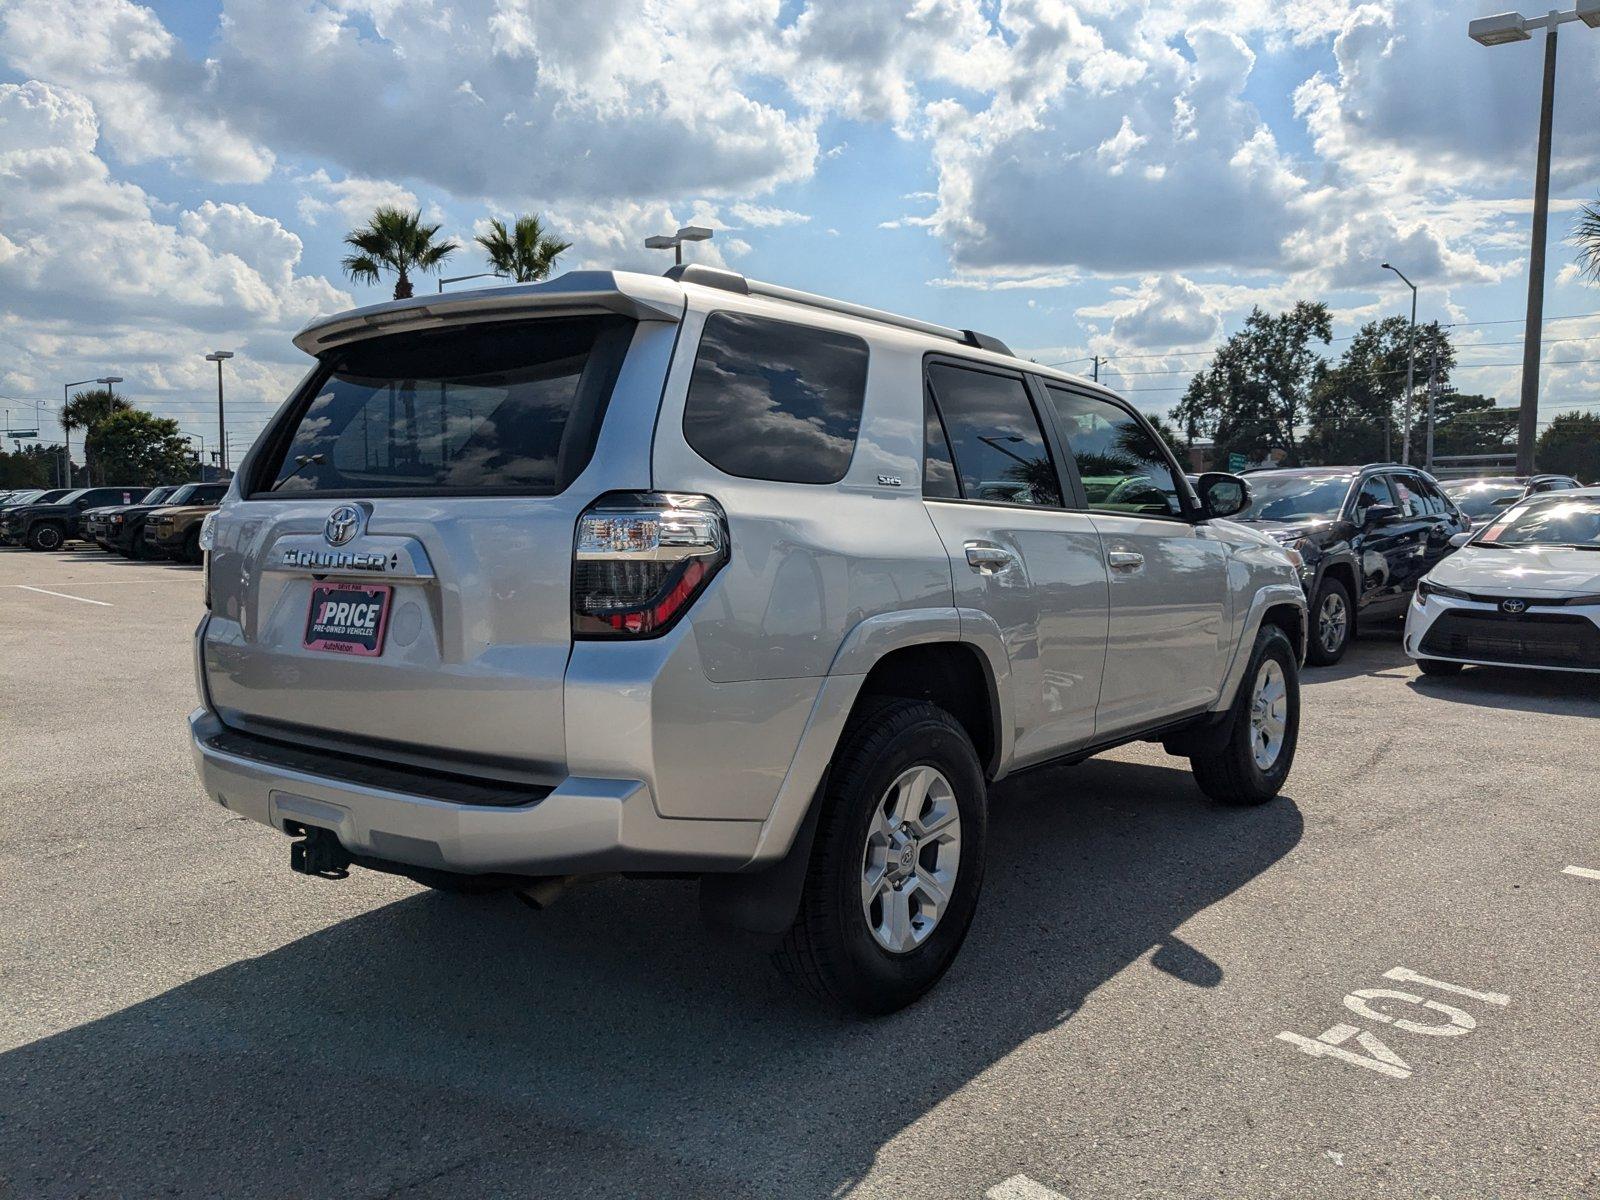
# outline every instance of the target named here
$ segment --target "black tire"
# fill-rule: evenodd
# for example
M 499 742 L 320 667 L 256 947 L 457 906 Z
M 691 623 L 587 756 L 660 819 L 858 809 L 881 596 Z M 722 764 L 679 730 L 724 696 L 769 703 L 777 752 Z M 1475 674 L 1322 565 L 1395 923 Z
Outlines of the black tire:
M 197 565 L 202 562 L 203 554 L 199 546 L 199 535 L 200 531 L 197 526 L 187 534 L 177 557 L 180 562 Z
M 26 539 L 26 545 L 30 550 L 46 552 L 60 550 L 66 542 L 63 528 L 58 524 L 47 522 L 40 522 L 29 529 Z
M 987 820 L 986 784 L 978 758 L 964 729 L 947 711 L 925 701 L 887 700 L 851 718 L 831 766 L 799 912 L 774 955 L 778 967 L 792 982 L 828 1006 L 864 1014 L 887 1014 L 913 1003 L 937 983 L 960 950 L 974 914 L 982 882 Z M 862 880 L 869 835 L 896 779 L 917 765 L 934 767 L 950 786 L 959 820 L 958 865 L 946 908 L 920 942 L 905 952 L 892 952 L 875 939 L 862 899 Z
M 1452 676 L 1460 673 L 1464 668 L 1465 664 L 1457 662 L 1427 659 L 1418 659 L 1417 664 L 1422 674 L 1433 676 Z
M 1342 659 L 1354 635 L 1354 610 L 1349 591 L 1341 581 L 1335 578 L 1323 578 L 1308 614 L 1310 633 L 1307 651 L 1307 661 L 1310 665 L 1323 666 L 1333 665 Z M 1332 609 L 1343 614 L 1340 631 L 1332 638 L 1332 646 L 1324 637 L 1325 621 L 1333 621 L 1335 614 L 1327 609 Z
M 1275 626 L 1264 626 L 1259 632 L 1228 721 L 1225 737 L 1212 748 L 1191 756 L 1191 766 L 1198 785 L 1212 800 L 1233 805 L 1257 805 L 1270 800 L 1280 792 L 1292 766 L 1297 743 L 1300 708 L 1298 665 L 1295 650 L 1282 630 Z M 1269 660 L 1277 663 L 1284 682 L 1286 704 L 1281 741 L 1276 757 L 1266 769 L 1256 762 L 1251 716 L 1262 671 Z
M 126 550 L 117 550 L 125 557 L 137 561 L 147 560 L 151 556 L 143 537 L 143 527 L 133 531 Z

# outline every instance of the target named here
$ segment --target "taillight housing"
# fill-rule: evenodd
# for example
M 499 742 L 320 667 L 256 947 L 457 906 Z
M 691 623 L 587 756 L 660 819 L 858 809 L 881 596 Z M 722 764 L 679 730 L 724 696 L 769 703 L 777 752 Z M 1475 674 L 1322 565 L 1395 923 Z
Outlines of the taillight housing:
M 203 577 L 202 581 L 203 587 L 204 605 L 209 611 L 212 607 L 212 600 L 210 591 L 211 575 L 211 558 L 215 543 L 215 524 L 216 512 L 208 514 L 202 521 L 196 544 L 202 553 Z
M 575 536 L 572 593 L 573 636 L 587 638 L 643 638 L 659 635 L 674 625 L 729 557 L 729 537 L 724 513 L 714 500 L 707 496 L 654 493 L 615 493 L 601 498 L 580 516 Z

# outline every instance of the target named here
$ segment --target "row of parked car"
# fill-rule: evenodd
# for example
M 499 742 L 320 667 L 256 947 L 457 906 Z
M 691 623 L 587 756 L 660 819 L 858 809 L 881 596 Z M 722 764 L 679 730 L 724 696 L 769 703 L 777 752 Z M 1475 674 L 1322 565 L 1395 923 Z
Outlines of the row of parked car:
M 1363 466 L 1260 470 L 1245 472 L 1251 493 L 1248 508 L 1232 519 L 1261 530 L 1297 552 L 1312 619 L 1306 658 L 1311 665 L 1328 666 L 1341 659 L 1363 624 L 1403 619 L 1421 580 L 1464 542 L 1469 534 L 1529 496 L 1580 489 L 1579 481 L 1563 474 L 1462 480 L 1442 483 L 1417 468 L 1388 463 Z
M 199 533 L 204 517 L 216 508 L 228 488 L 226 483 L 193 482 L 152 488 L 107 486 L 72 489 L 31 489 L 0 494 L 0 544 L 23 546 L 36 551 L 56 551 L 72 541 L 92 542 L 101 548 L 133 559 L 166 558 L 188 563 L 200 563 Z

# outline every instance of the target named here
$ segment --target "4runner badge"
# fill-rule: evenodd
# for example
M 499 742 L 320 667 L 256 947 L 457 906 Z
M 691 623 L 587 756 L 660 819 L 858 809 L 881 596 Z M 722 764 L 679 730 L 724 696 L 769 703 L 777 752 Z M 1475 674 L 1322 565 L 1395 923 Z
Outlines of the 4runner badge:
M 340 505 L 330 514 L 325 525 L 324 536 L 330 545 L 339 546 L 348 542 L 355 534 L 360 522 L 360 510 L 350 505 Z

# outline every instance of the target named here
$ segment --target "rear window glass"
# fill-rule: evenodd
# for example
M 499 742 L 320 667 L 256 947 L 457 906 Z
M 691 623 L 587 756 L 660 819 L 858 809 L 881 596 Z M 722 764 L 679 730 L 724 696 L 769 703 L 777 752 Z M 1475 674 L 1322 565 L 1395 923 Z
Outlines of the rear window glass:
M 556 493 L 564 489 L 588 463 L 603 414 L 635 325 L 630 319 L 612 316 L 587 316 L 476 326 L 371 339 L 331 352 L 303 398 L 287 438 L 279 437 L 255 479 L 256 494 L 506 492 Z
M 707 318 L 688 391 L 684 420 L 685 439 L 704 458 L 726 474 L 773 481 L 821 484 L 843 479 L 853 455 L 863 406 L 868 356 L 867 343 L 857 337 L 793 323 L 733 313 L 713 313 Z

